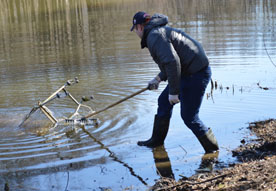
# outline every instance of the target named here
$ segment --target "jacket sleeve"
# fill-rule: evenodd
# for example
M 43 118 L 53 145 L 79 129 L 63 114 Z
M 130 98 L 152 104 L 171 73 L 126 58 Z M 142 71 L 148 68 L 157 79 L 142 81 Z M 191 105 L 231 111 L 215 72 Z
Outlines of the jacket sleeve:
M 153 59 L 158 65 L 160 69 L 159 77 L 163 80 L 168 80 L 169 86 L 169 92 L 172 96 L 173 95 L 179 94 L 180 81 L 181 75 L 181 68 L 179 58 L 173 46 L 167 38 L 165 34 L 165 30 L 163 33 L 159 31 L 158 33 L 156 32 L 152 34 L 149 34 L 147 38 L 147 42 L 148 48 Z

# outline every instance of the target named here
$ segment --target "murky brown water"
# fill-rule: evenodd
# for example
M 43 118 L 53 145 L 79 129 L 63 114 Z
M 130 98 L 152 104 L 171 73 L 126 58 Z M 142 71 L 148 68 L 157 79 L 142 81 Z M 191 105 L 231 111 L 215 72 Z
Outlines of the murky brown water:
M 203 44 L 210 59 L 213 73 L 213 80 L 218 82 L 219 88 L 213 92 L 213 98 L 204 99 L 201 116 L 205 123 L 213 128 L 221 147 L 219 158 L 220 164 L 224 165 L 235 160 L 229 151 L 239 145 L 239 140 L 245 135 L 248 122 L 275 117 L 276 105 L 276 67 L 272 62 L 276 63 L 276 45 L 275 28 L 276 6 L 273 0 L 231 0 L 141 0 L 137 1 L 123 0 L 119 1 L 111 0 L 100 1 L 94 0 L 61 1 L 51 0 L 44 1 L 26 0 L 0 0 L 0 7 L 0 174 L 0 190 L 6 182 L 12 190 L 95 190 L 102 190 L 107 187 L 117 191 L 126 188 L 133 190 L 144 190 L 149 186 L 154 184 L 155 179 L 172 174 L 178 180 L 180 175 L 190 176 L 194 174 L 200 163 L 203 151 L 199 143 L 183 123 L 179 114 L 179 106 L 175 107 L 170 130 L 163 149 L 157 151 L 136 146 L 136 141 L 151 137 L 153 118 L 157 108 L 156 103 L 158 95 L 166 84 L 162 84 L 159 91 L 147 91 L 97 116 L 101 122 L 99 127 L 87 126 L 85 132 L 80 128 L 74 133 L 70 134 L 67 127 L 59 127 L 54 129 L 40 128 L 18 128 L 18 124 L 37 102 L 45 99 L 68 80 L 77 76 L 81 82 L 67 89 L 79 100 L 83 96 L 94 95 L 95 99 L 87 104 L 97 110 L 145 87 L 150 79 L 158 73 L 158 67 L 153 62 L 147 50 L 141 50 L 138 37 L 129 31 L 133 14 L 139 10 L 145 10 L 151 14 L 157 12 L 168 15 L 172 26 L 183 29 Z M 57 100 L 52 105 L 54 112 L 71 113 L 71 102 Z M 270 89 L 265 90 L 258 87 L 257 83 Z M 160 164 L 162 158 L 167 162 Z

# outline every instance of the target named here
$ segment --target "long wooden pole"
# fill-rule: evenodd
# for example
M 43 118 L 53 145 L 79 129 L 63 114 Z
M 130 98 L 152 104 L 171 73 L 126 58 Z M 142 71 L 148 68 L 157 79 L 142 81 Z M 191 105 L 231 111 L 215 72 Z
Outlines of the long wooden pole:
M 129 99 L 149 89 L 148 88 L 147 86 L 146 88 L 144 88 L 124 98 L 104 108 L 100 110 L 93 113 L 89 114 L 83 118 L 89 118 L 100 113 L 109 109 Z

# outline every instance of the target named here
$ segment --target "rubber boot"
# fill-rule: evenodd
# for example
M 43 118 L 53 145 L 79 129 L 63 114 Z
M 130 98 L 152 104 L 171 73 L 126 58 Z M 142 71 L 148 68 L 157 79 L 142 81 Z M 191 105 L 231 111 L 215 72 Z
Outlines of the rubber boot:
M 211 153 L 216 151 L 219 150 L 218 144 L 216 139 L 211 129 L 209 128 L 206 134 L 201 137 L 198 138 L 199 141 L 203 147 L 206 153 Z
M 168 132 L 170 120 L 170 117 L 160 117 L 156 115 L 155 116 L 153 129 L 152 136 L 149 140 L 145 141 L 138 141 L 137 145 L 138 144 L 140 146 L 145 146 L 153 148 L 164 144 L 164 141 Z

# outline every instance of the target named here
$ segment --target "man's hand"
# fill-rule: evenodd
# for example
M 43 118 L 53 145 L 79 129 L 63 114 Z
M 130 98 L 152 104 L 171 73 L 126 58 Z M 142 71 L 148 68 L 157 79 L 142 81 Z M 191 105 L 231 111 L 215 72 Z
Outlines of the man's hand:
M 171 105 L 173 105 L 179 103 L 180 101 L 178 97 L 178 95 L 173 95 L 169 94 L 169 101 Z
M 156 77 L 152 79 L 152 80 L 148 82 L 148 89 L 150 90 L 154 90 L 158 89 L 159 85 L 159 84 L 161 81 L 160 77 L 158 76 L 156 76 Z

